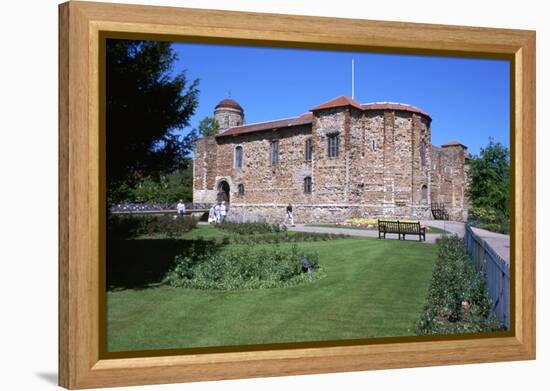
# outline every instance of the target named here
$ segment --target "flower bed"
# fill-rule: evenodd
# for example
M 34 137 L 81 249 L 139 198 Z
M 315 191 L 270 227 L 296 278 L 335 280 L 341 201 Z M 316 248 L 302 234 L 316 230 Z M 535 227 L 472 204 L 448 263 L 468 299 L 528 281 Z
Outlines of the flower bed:
M 352 227 L 370 229 L 377 229 L 378 225 L 378 219 L 372 218 L 351 218 L 353 219 L 348 219 L 342 222 L 335 223 L 335 225 L 345 228 L 346 227 Z M 383 219 L 386 221 L 414 222 L 418 222 L 418 220 L 414 221 L 415 220 L 395 219 Z M 425 227 L 426 231 L 430 231 L 432 227 Z
M 276 246 L 251 252 L 249 247 L 231 247 L 222 252 L 215 252 L 212 247 L 197 244 L 201 251 L 193 251 L 189 254 L 180 255 L 175 257 L 175 267 L 166 275 L 164 282 L 175 287 L 219 290 L 262 289 L 280 287 L 287 287 L 315 281 L 325 275 L 318 261 L 318 253 L 305 253 L 295 245 L 290 248 Z

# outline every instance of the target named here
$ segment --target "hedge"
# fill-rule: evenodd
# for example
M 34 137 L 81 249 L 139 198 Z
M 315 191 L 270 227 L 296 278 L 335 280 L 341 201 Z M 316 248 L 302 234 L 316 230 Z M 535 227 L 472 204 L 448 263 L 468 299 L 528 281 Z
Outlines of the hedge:
M 436 262 L 429 287 L 425 304 L 419 320 L 416 324 L 415 330 L 417 335 L 438 334 L 449 334 L 496 331 L 500 329 L 495 319 L 488 319 L 491 308 L 491 302 L 488 296 L 484 273 L 475 271 L 470 260 L 465 246 L 462 240 L 456 236 L 444 237 L 438 241 L 439 248 L 438 257 Z

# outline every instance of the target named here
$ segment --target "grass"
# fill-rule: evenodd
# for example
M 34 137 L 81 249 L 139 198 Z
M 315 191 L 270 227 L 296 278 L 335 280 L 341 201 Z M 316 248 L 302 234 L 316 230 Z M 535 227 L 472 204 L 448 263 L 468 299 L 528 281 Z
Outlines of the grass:
M 170 266 L 174 254 L 184 250 L 190 239 L 196 238 L 213 239 L 220 237 L 220 231 L 208 226 L 200 226 L 182 239 L 123 241 L 109 244 L 109 281 L 111 289 L 107 294 L 108 325 L 107 336 L 109 351 L 123 351 L 256 344 L 303 341 L 332 340 L 411 335 L 423 305 L 437 253 L 437 247 L 430 244 L 368 238 L 354 238 L 320 242 L 299 243 L 301 248 L 318 252 L 327 277 L 312 283 L 289 288 L 226 292 L 194 290 L 157 285 L 163 272 Z M 138 273 L 148 276 L 137 278 Z
M 379 229 L 376 227 L 369 227 L 353 226 L 349 226 L 333 224 L 306 224 L 306 226 L 313 227 L 318 227 L 333 228 L 344 229 L 367 230 L 372 230 L 376 231 Z M 443 229 L 439 228 L 440 227 L 427 226 L 429 229 L 426 230 L 427 233 L 431 233 L 438 234 L 449 233 Z

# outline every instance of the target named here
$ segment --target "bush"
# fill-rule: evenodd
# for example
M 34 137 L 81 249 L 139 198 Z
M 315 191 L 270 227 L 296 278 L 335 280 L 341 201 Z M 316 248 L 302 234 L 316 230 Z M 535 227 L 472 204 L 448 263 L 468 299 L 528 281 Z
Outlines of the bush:
M 196 251 L 183 255 L 176 256 L 174 269 L 166 275 L 164 282 L 176 287 L 182 287 L 200 289 L 227 290 L 248 289 L 259 289 L 290 286 L 313 281 L 324 275 L 319 265 L 317 254 L 307 254 L 299 250 L 297 246 L 286 248 L 276 246 L 268 250 L 252 251 L 248 248 L 232 247 L 223 252 L 205 251 Z M 302 266 L 302 260 L 305 256 L 313 271 L 309 272 Z
M 287 230 L 286 226 L 281 226 L 277 224 L 261 223 L 241 223 L 229 222 L 225 221 L 220 224 L 216 224 L 215 227 L 227 231 L 241 235 L 252 235 L 270 233 L 275 233 L 286 232 Z
M 276 224 L 260 223 L 244 223 L 224 222 L 214 226 L 228 233 L 231 236 L 222 238 L 225 243 L 246 244 L 273 243 L 271 244 L 311 241 L 321 241 L 348 238 L 351 236 L 342 234 L 322 233 L 300 232 L 288 232 L 286 226 L 280 226 Z
M 284 231 L 277 233 L 253 234 L 249 235 L 239 234 L 233 234 L 228 236 L 224 236 L 221 240 L 223 244 L 254 244 L 269 243 L 276 244 L 280 243 L 311 242 L 331 240 L 349 238 L 349 235 L 339 234 L 300 232 L 293 232 Z
M 509 233 L 509 217 L 498 211 L 497 210 L 485 207 L 474 207 L 469 210 L 468 223 L 472 226 L 488 230 L 493 232 L 497 232 L 507 234 Z
M 491 307 L 491 303 L 487 293 L 484 273 L 476 273 L 469 258 L 466 248 L 461 239 L 456 236 L 444 237 L 438 241 L 439 247 L 438 258 L 435 265 L 426 300 L 420 319 L 416 325 L 416 334 L 420 335 L 494 331 L 500 329 L 495 320 L 488 319 Z M 469 304 L 469 308 L 465 308 L 463 302 Z
M 109 238 L 133 238 L 141 236 L 159 236 L 171 238 L 181 236 L 196 227 L 198 220 L 192 216 L 177 217 L 173 215 L 111 215 L 108 218 L 107 230 Z

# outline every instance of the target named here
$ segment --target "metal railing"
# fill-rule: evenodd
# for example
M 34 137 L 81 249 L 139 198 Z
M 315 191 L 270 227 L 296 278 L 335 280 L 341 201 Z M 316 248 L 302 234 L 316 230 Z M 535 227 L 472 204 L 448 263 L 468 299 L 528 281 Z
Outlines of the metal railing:
M 169 214 L 176 213 L 176 203 L 163 203 L 165 204 L 157 203 L 123 203 L 110 206 L 110 212 L 113 214 L 165 214 Z M 186 213 L 196 213 L 208 211 L 212 205 L 208 203 L 185 203 Z
M 488 293 L 492 303 L 492 308 L 489 316 L 494 317 L 509 330 L 510 326 L 510 269 L 509 264 L 494 251 L 487 242 L 474 233 L 470 227 L 466 225 L 464 240 L 471 260 L 477 272 L 485 271 L 486 280 Z

